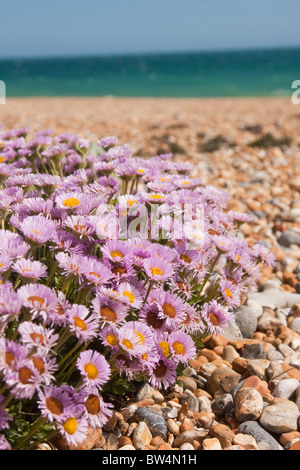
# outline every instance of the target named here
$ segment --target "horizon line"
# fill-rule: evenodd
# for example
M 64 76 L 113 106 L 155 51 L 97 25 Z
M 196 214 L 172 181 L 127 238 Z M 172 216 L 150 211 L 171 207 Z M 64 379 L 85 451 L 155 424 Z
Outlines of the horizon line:
M 0 57 L 0 61 L 42 60 L 77 59 L 107 58 L 130 57 L 148 56 L 165 55 L 198 54 L 212 54 L 225 53 L 271 51 L 282 50 L 300 49 L 300 45 L 292 45 L 288 46 L 262 46 L 219 49 L 206 49 L 198 50 L 200 49 L 173 50 L 138 52 L 139 51 L 129 52 L 102 53 L 84 54 L 48 55 L 40 56 L 42 55 L 30 56 L 18 56 Z

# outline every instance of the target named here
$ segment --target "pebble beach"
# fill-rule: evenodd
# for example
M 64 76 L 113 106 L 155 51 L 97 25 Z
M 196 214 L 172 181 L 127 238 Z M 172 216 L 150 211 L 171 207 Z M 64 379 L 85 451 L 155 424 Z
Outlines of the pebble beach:
M 277 260 L 275 268 L 264 268 L 257 292 L 249 292 L 235 312 L 235 321 L 220 335 L 207 337 L 196 358 L 190 361 L 175 385 L 164 392 L 156 390 L 147 383 L 140 385 L 136 394 L 117 404 L 112 417 L 103 429 L 91 430 L 90 435 L 78 448 L 88 450 L 300 450 L 300 106 L 293 105 L 290 98 L 213 98 L 209 99 L 121 98 L 106 97 L 102 98 L 9 98 L 6 105 L 0 107 L 0 121 L 7 130 L 30 126 L 30 133 L 52 128 L 56 134 L 70 132 L 95 141 L 101 137 L 116 135 L 121 145 L 127 143 L 135 156 L 147 156 L 171 152 L 175 161 L 193 163 L 194 176 L 201 177 L 203 185 L 213 185 L 229 193 L 231 198 L 227 205 L 228 210 L 248 212 L 254 220 L 241 226 L 242 235 L 250 245 L 260 243 L 272 250 Z M 39 450 L 70 449 L 69 445 L 61 439 L 39 445 Z

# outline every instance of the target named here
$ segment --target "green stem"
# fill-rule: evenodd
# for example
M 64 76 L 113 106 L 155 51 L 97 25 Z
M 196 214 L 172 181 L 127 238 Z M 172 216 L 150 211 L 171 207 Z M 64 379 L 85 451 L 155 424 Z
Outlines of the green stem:
M 58 262 L 56 261 L 57 262 L 53 263 L 48 279 L 47 284 L 45 285 L 49 286 L 51 283 L 54 275 L 56 271 L 58 266 Z
M 211 266 L 209 270 L 209 271 L 205 277 L 203 282 L 201 286 L 194 302 L 195 304 L 199 299 L 201 294 L 213 271 L 222 253 L 219 252 L 217 256 Z
M 47 422 L 47 419 L 43 417 L 40 417 L 35 423 L 32 427 L 30 431 L 26 436 L 21 439 L 14 449 L 15 450 L 20 450 L 27 441 L 35 434 L 37 430 Z
M 69 358 L 78 348 L 82 346 L 82 343 L 77 343 L 62 359 L 59 363 L 58 366 L 61 367 Z M 67 366 L 64 366 L 64 370 Z M 60 372 L 62 372 L 61 370 Z

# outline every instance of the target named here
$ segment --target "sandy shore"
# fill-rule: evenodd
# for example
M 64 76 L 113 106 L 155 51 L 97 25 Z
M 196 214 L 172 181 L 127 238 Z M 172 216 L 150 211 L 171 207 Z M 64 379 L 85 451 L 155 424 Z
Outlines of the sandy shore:
M 106 97 L 104 98 L 9 98 L 6 105 L 0 105 L 0 120 L 6 128 L 15 127 L 31 126 L 32 131 L 40 130 L 46 128 L 52 128 L 57 132 L 74 132 L 94 139 L 104 135 L 117 135 L 121 142 L 129 143 L 135 152 L 141 148 L 149 151 L 155 148 L 156 141 L 160 142 L 166 132 L 180 145 L 185 144 L 186 154 L 196 152 L 199 141 L 197 133 L 204 133 L 210 138 L 218 133 L 226 135 L 240 143 L 250 141 L 251 134 L 243 133 L 243 127 L 259 124 L 263 125 L 263 131 L 276 133 L 280 132 L 295 136 L 299 134 L 300 120 L 300 106 L 293 105 L 290 98 L 218 98 L 214 99 L 148 98 L 122 98 Z

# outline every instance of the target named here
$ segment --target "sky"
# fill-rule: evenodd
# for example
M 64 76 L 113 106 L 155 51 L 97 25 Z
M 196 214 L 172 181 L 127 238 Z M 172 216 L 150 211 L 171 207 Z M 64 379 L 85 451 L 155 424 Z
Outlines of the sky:
M 0 58 L 50 57 L 123 54 L 161 52 L 229 50 L 300 46 L 300 0 L 295 0 L 0 0 L 1 27 L 0 32 Z

